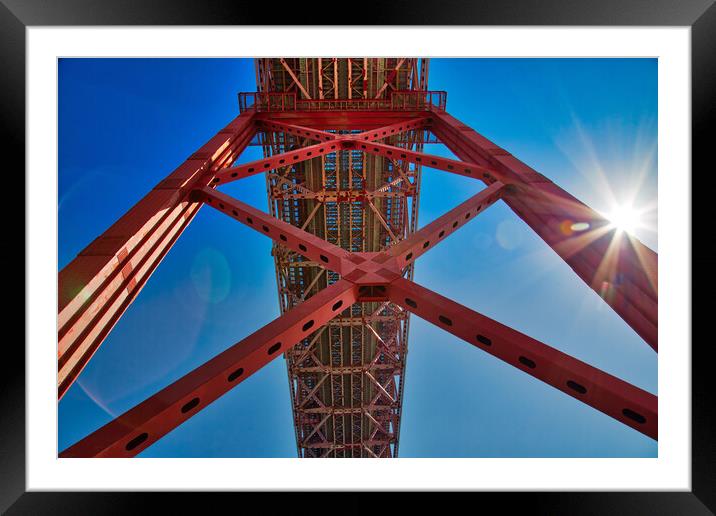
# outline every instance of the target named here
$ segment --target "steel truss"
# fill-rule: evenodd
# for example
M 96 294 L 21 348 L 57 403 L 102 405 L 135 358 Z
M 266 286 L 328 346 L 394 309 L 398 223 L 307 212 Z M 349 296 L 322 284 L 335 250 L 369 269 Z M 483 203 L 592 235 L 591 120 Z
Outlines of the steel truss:
M 634 238 L 619 234 L 598 214 L 510 154 L 446 113 L 444 102 L 412 102 L 380 110 L 367 103 L 401 93 L 401 76 L 417 99 L 433 98 L 434 92 L 425 91 L 428 67 L 412 59 L 386 60 L 378 70 L 364 59 L 257 60 L 258 96 L 270 91 L 294 95 L 294 101 L 262 101 L 243 106 L 242 113 L 193 155 L 59 273 L 58 397 L 64 394 L 200 207 L 208 205 L 273 240 L 281 316 L 62 452 L 61 457 L 132 457 L 283 353 L 288 367 L 299 455 L 303 457 L 389 457 L 397 455 L 409 314 L 413 313 L 507 363 L 652 438 L 658 439 L 657 397 L 411 281 L 415 260 L 496 202 L 503 201 L 527 224 L 656 351 L 657 347 L 657 255 Z M 417 204 L 422 166 L 479 179 L 487 188 L 417 231 Z M 259 173 L 266 173 L 270 213 L 265 213 L 216 190 L 217 186 Z M 460 160 L 454 160 L 423 153 L 422 145 L 429 133 L 447 146 Z M 265 158 L 234 166 L 238 156 L 258 134 Z M 340 100 L 347 109 L 324 108 L 322 104 L 298 111 L 296 95 L 304 102 Z

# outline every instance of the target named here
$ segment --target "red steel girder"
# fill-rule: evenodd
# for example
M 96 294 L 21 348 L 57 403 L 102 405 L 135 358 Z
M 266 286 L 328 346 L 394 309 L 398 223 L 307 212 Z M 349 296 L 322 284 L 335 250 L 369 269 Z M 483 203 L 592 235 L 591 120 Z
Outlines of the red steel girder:
M 316 141 L 329 141 L 334 139 L 338 136 L 336 134 L 300 125 L 290 124 L 275 120 L 259 120 L 257 123 L 258 128 L 265 131 L 282 132 L 286 132 L 301 137 L 307 138 Z
M 490 335 L 509 339 L 513 351 L 518 350 L 524 353 L 511 358 L 503 352 L 494 354 L 511 363 L 519 363 L 533 375 L 651 437 L 656 438 L 657 419 L 656 397 L 569 356 L 482 316 Z M 401 267 L 407 264 L 407 255 L 411 260 L 430 246 L 430 239 L 437 235 L 436 242 L 452 229 L 454 222 L 471 217 L 473 209 L 477 213 L 485 203 L 493 202 L 506 189 L 502 183 L 496 182 L 472 199 L 417 232 L 414 237 L 391 248 L 387 253 L 403 259 L 398 261 Z M 394 297 L 396 286 L 407 280 L 392 279 L 388 287 L 389 299 L 405 307 L 407 301 Z M 452 317 L 439 313 L 432 318 L 444 326 L 453 326 Z M 452 171 L 453 167 L 448 168 L 445 163 L 435 161 L 426 164 Z M 454 313 L 456 307 L 469 310 L 453 302 L 450 313 Z M 536 357 L 543 364 L 538 371 L 531 371 L 537 368 Z M 465 319 L 464 314 L 458 314 L 455 320 Z M 478 333 L 465 339 L 473 342 Z M 384 152 L 398 148 L 385 146 Z M 486 342 L 492 343 L 491 338 L 483 336 Z M 416 311 L 412 305 L 408 309 Z M 416 162 L 425 164 L 422 159 Z
M 284 222 L 270 215 L 209 187 L 194 191 L 192 197 L 205 202 L 209 205 L 239 221 L 314 262 L 341 275 L 346 279 L 359 285 L 358 292 L 359 300 L 370 301 L 385 299 L 385 285 L 400 275 L 396 260 L 386 253 L 351 253 L 308 232 Z
M 357 140 L 368 141 L 375 141 L 398 135 L 411 130 L 417 130 L 429 127 L 432 119 L 429 117 L 406 119 L 383 127 L 379 127 L 365 131 L 361 133 L 349 136 Z
M 256 120 L 266 120 L 277 121 L 319 129 L 350 130 L 360 129 L 369 130 L 398 123 L 406 120 L 428 116 L 432 117 L 432 113 L 421 110 L 410 111 L 400 110 L 337 110 L 311 111 L 281 111 L 256 113 Z
M 355 285 L 345 280 L 340 281 L 321 291 L 275 320 L 192 371 L 178 380 L 60 453 L 60 457 L 133 457 L 167 433 L 194 415 L 320 327 L 333 317 L 351 306 L 357 299 Z
M 613 243 L 602 256 L 599 251 L 583 244 L 583 239 L 594 240 L 595 234 L 572 237 L 566 240 L 563 233 L 557 234 L 555 230 L 541 220 L 519 200 L 506 193 L 505 200 L 509 199 L 511 207 L 529 224 L 537 228 L 538 235 L 555 250 L 560 257 L 596 292 L 656 351 L 658 340 L 658 329 L 657 325 L 658 311 L 656 300 L 645 294 L 643 290 L 629 281 L 616 283 L 619 273 L 617 266 L 621 254 L 619 249 L 624 245 L 629 245 L 630 236 L 617 233 L 614 229 L 605 231 L 604 235 L 596 235 L 597 238 L 609 238 Z M 598 229 L 592 233 L 602 232 Z M 624 294 L 628 292 L 629 298 Z
M 506 179 L 504 175 L 492 168 L 482 166 L 475 163 L 471 163 L 464 161 L 459 161 L 397 147 L 376 142 L 356 142 L 354 148 L 368 153 L 381 156 L 390 159 L 398 159 L 425 166 L 455 173 L 464 176 L 482 179 L 489 183 L 499 180 L 506 184 L 511 182 Z M 353 147 L 346 143 L 343 148 L 353 148 Z
M 506 151 L 446 113 L 436 113 L 431 130 L 459 157 L 492 167 L 507 177 L 516 188 L 510 198 L 519 198 L 529 205 L 529 209 L 546 225 L 561 233 L 565 222 L 584 222 L 595 228 L 601 228 L 608 225 L 608 221 L 602 216 Z M 651 295 L 656 298 L 657 265 L 656 253 L 639 243 L 639 247 L 644 249 L 645 253 L 633 253 L 628 257 L 630 264 L 644 268 L 634 280 L 646 291 L 651 290 Z M 599 251 L 604 252 L 609 242 L 601 241 Z M 511 206 L 512 201 L 506 198 L 506 202 Z
M 295 73 L 288 64 L 284 58 L 280 58 L 279 60 L 282 65 L 292 79 L 294 83 L 304 95 L 306 99 L 311 99 L 311 97 Z
M 314 260 L 315 253 L 335 253 L 328 260 L 318 259 L 347 275 L 337 284 L 322 291 L 258 332 L 228 350 L 68 449 L 60 456 L 133 456 L 189 417 L 231 388 L 220 373 L 245 378 L 270 360 L 283 345 L 269 347 L 266 355 L 260 352 L 271 342 L 297 342 L 315 327 L 315 320 L 331 306 L 331 310 L 319 324 L 324 325 L 345 303 L 337 298 L 348 294 L 350 304 L 360 299 L 361 288 L 376 283 L 387 289 L 387 299 L 481 348 L 624 423 L 656 439 L 657 420 L 656 397 L 648 393 L 400 277 L 389 263 L 397 264 L 395 255 L 404 256 L 405 249 L 397 247 L 382 253 L 350 253 L 208 187 L 193 193 L 193 201 L 202 200 L 274 239 Z M 423 240 L 448 224 L 446 231 L 455 229 L 450 222 L 457 216 L 463 220 L 482 210 L 483 205 L 494 202 L 504 189 L 502 183 L 496 183 L 416 233 L 419 238 L 406 240 L 403 247 L 425 249 Z M 393 403 L 393 397 L 377 379 L 366 373 L 382 395 Z M 303 333 L 291 338 L 286 335 L 296 335 L 299 324 Z M 318 443 L 306 443 L 307 447 L 323 447 Z M 340 283 L 340 293 L 329 296 Z M 202 391 L 197 390 L 205 384 L 213 386 Z
M 401 58 L 396 64 L 395 68 L 391 70 L 389 74 L 386 77 L 384 82 L 381 87 L 378 91 L 375 97 L 376 99 L 380 98 L 383 93 L 388 86 L 392 86 L 392 83 L 398 73 L 398 71 L 403 64 L 407 58 Z
M 321 143 L 305 147 L 299 148 L 289 152 L 283 153 L 222 170 L 213 178 L 212 184 L 215 185 L 223 184 L 277 168 L 284 167 L 334 152 L 341 149 L 342 140 L 334 140 L 333 141 Z
M 323 264 L 327 268 L 342 275 L 346 271 L 345 263 L 351 257 L 349 252 L 310 233 L 278 219 L 251 206 L 209 187 L 204 187 L 203 189 L 195 191 L 193 197 L 202 201 L 272 239 L 276 242 L 315 262 Z
M 632 237 L 619 242 L 619 249 L 614 249 L 616 229 L 609 224 L 607 220 L 566 193 L 558 195 L 552 191 L 559 188 L 544 182 L 527 186 L 517 185 L 506 198 L 513 210 L 521 206 L 523 212 L 530 214 L 535 218 L 540 234 L 551 234 L 555 241 L 555 251 L 561 255 L 577 257 L 586 261 L 596 268 L 600 267 L 605 256 L 613 255 L 617 250 L 621 268 L 636 268 L 623 285 L 630 284 L 637 288 L 653 301 L 658 301 L 657 289 L 656 254 Z M 589 227 L 586 231 L 571 230 L 568 226 L 572 223 L 586 222 Z M 649 315 L 653 322 L 657 320 L 656 313 Z
M 515 188 L 503 199 L 549 246 L 573 268 L 580 278 L 594 290 L 656 351 L 658 347 L 657 323 L 658 319 L 657 254 L 632 237 L 620 241 L 616 250 L 604 229 L 610 224 L 602 216 L 523 163 L 506 151 L 447 113 L 434 112 L 431 130 L 458 157 L 492 168 Z M 573 223 L 587 224 L 590 232 L 586 237 L 570 229 Z M 615 295 L 603 295 L 604 288 Z M 610 271 L 603 279 L 598 276 Z M 612 263 L 604 263 L 605 258 Z
M 250 141 L 255 131 L 253 113 L 245 113 L 236 118 L 151 191 L 121 218 L 58 273 L 58 398 L 62 397 L 99 347 L 121 315 L 131 303 L 147 280 L 201 206 L 187 199 L 187 195 L 196 185 L 208 183 L 216 169 L 231 163 Z
M 400 278 L 392 282 L 389 287 L 389 299 L 398 305 L 490 354 L 581 401 L 656 440 L 658 431 L 658 398 L 651 394 L 489 318 L 406 279 Z
M 403 268 L 437 244 L 468 221 L 501 198 L 506 185 L 496 182 L 414 233 L 409 237 L 389 248 L 387 252 L 398 260 L 399 267 Z
M 402 268 L 500 197 L 542 237 L 595 291 L 601 293 L 606 282 L 609 292 L 604 299 L 656 350 L 657 328 L 656 254 L 634 239 L 624 239 L 616 250 L 604 218 L 487 139 L 437 109 L 431 112 L 380 111 L 274 112 L 269 115 L 247 111 L 220 132 L 60 273 L 59 356 L 65 391 L 204 201 L 318 264 L 341 274 L 344 278 L 192 372 L 62 453 L 61 456 L 133 456 L 271 360 L 353 303 L 362 300 L 389 300 L 652 438 L 657 439 L 657 397 L 400 277 Z M 357 150 L 481 179 L 489 187 L 384 253 L 351 253 L 208 187 L 317 157 L 339 150 Z M 321 143 L 227 169 L 258 129 L 285 132 Z M 463 162 L 374 142 L 402 132 L 429 127 Z M 379 390 L 374 402 L 381 396 L 393 402 L 396 394 L 393 380 L 365 374 Z M 338 136 L 315 128 L 364 129 L 363 133 Z M 591 233 L 565 231 L 565 223 L 588 223 Z M 371 437 L 387 428 L 385 416 L 370 417 L 375 427 Z M 336 443 L 305 443 L 308 448 L 337 447 Z M 314 431 L 325 441 L 319 421 Z M 372 446 L 369 441 L 346 446 Z
M 624 423 L 655 439 L 657 435 L 657 420 L 656 397 L 642 390 L 496 322 L 399 277 L 378 277 L 373 269 L 369 271 L 357 270 L 345 276 L 349 281 L 366 280 L 364 276 L 371 276 L 371 281 L 382 284 L 383 293 L 387 282 L 388 299 L 474 344 L 476 340 L 489 352 L 514 365 L 519 364 L 523 370 Z M 359 262 L 386 264 L 395 258 L 401 268 L 441 240 L 447 233 L 456 230 L 460 223 L 470 219 L 500 197 L 506 188 L 502 183 L 497 182 L 415 233 L 412 237 L 392 247 L 385 253 L 359 253 L 367 256 Z M 367 375 L 390 400 L 390 395 L 375 379 Z M 465 332 L 479 330 L 483 332 L 465 336 Z M 417 297 L 421 299 L 422 311 L 418 311 Z M 492 347 L 493 338 L 501 347 Z M 460 326 L 452 321 L 461 321 Z M 300 231 L 287 224 L 296 232 Z
M 223 169 L 212 179 L 212 184 L 216 186 L 281 167 L 285 167 L 341 150 L 359 150 L 393 159 L 399 159 L 471 177 L 482 177 L 494 182 L 494 176 L 500 176 L 494 170 L 475 164 L 453 160 L 376 142 L 367 143 L 370 140 L 389 136 L 391 131 L 397 134 L 419 127 L 423 122 L 410 126 L 410 122 L 404 120 L 396 125 L 382 127 L 376 130 L 349 135 L 338 136 L 331 140 L 300 148 L 233 167 Z

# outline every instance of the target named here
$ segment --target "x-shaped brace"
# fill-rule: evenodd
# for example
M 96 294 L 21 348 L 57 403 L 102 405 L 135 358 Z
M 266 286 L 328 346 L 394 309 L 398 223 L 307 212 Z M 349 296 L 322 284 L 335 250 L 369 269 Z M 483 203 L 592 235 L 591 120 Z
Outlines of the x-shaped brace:
M 425 288 L 403 277 L 406 267 L 419 257 L 502 197 L 510 187 L 510 180 L 493 170 L 477 165 L 416 152 L 379 143 L 374 140 L 425 127 L 431 122 L 429 117 L 361 133 L 342 136 L 272 121 L 267 127 L 323 141 L 322 143 L 219 171 L 211 184 L 219 184 L 340 150 L 358 149 L 393 159 L 398 159 L 474 177 L 479 174 L 488 183 L 488 187 L 405 239 L 381 252 L 351 253 L 308 232 L 286 223 L 210 187 L 194 190 L 192 201 L 200 201 L 228 215 L 310 260 L 341 275 L 341 279 L 285 313 L 274 321 L 202 365 L 61 453 L 60 457 L 126 457 L 135 455 L 294 345 L 307 337 L 357 302 L 389 301 L 440 327 L 456 336 L 654 439 L 658 436 L 658 398 L 647 392 Z

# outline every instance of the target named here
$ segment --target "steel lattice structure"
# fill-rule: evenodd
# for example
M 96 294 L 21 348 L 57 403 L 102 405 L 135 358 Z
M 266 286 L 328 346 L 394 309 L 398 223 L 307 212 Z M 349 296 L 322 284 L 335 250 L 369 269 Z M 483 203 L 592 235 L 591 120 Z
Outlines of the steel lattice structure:
M 64 394 L 201 206 L 208 205 L 272 239 L 281 316 L 62 452 L 61 457 L 132 457 L 278 356 L 286 356 L 299 457 L 397 457 L 410 313 L 414 314 L 648 436 L 657 440 L 657 397 L 413 282 L 414 261 L 496 202 L 503 201 L 522 219 L 657 352 L 657 255 L 634 238 L 621 235 L 603 217 L 510 154 L 447 113 L 446 93 L 428 90 L 428 60 L 412 58 L 273 58 L 256 60 L 257 92 L 239 94 L 240 114 L 59 272 L 58 339 L 58 397 Z M 416 228 L 422 166 L 481 180 L 487 188 L 424 227 Z M 257 174 L 266 174 L 269 214 L 219 192 L 220 185 Z M 236 160 L 250 143 L 263 146 L 264 159 L 238 165 Z M 459 160 L 425 154 L 423 144 L 431 142 L 444 143 Z
M 338 457 L 393 456 L 397 453 L 403 378 L 408 338 L 409 315 L 387 301 L 359 302 L 286 353 L 299 457 Z M 267 190 L 271 214 L 353 253 L 379 252 L 416 231 L 420 167 L 404 168 L 396 161 L 354 150 L 329 154 L 267 173 Z M 274 102 L 317 101 L 389 99 L 389 90 L 424 91 L 427 77 L 427 61 L 420 63 L 418 59 L 257 59 L 256 65 L 259 96 Z M 335 283 L 341 276 L 316 262 L 309 262 L 285 246 L 277 245 L 273 249 L 282 314 L 298 305 L 313 293 Z M 269 131 L 261 141 L 266 158 L 317 140 L 316 134 L 306 136 L 288 131 Z M 426 132 L 421 128 L 400 133 L 388 139 L 389 144 L 422 152 Z M 329 129 L 336 135 L 356 134 L 355 129 Z M 405 276 L 412 278 L 412 264 Z

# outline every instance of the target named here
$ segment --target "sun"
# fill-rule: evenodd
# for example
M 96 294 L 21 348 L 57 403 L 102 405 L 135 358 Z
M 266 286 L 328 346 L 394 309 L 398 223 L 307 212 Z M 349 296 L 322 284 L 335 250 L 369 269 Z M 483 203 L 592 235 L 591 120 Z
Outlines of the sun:
M 610 211 L 605 214 L 610 223 L 610 225 L 620 231 L 632 234 L 638 229 L 643 226 L 642 212 L 629 204 L 616 205 L 611 211 Z

